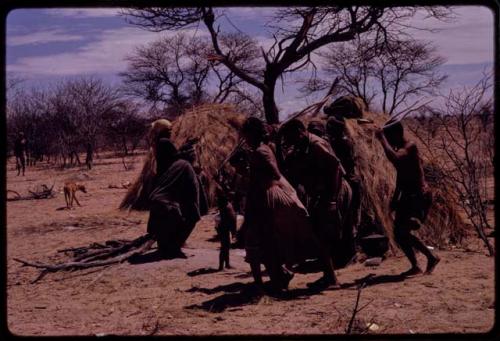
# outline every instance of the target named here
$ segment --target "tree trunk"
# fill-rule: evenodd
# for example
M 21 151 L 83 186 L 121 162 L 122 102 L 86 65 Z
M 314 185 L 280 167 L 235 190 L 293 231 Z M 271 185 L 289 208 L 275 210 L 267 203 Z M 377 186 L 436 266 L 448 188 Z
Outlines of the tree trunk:
M 275 124 L 279 123 L 279 112 L 275 100 L 275 89 L 277 77 L 274 73 L 267 68 L 264 74 L 264 79 L 265 89 L 263 89 L 263 97 L 262 97 L 265 116 L 267 123 L 271 124 Z

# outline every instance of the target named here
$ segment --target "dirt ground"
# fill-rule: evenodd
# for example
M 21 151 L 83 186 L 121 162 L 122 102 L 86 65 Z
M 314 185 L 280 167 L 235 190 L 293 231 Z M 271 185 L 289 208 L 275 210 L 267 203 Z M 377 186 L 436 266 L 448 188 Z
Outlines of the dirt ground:
M 243 260 L 244 250 L 231 250 L 232 269 L 221 272 L 210 271 L 218 265 L 218 243 L 211 240 L 215 233 L 213 215 L 204 217 L 199 223 L 185 245 L 186 259 L 163 260 L 136 264 L 125 263 L 104 267 L 72 272 L 50 273 L 37 283 L 29 283 L 38 276 L 38 270 L 22 266 L 12 258 L 46 262 L 62 261 L 65 257 L 59 250 L 114 239 L 133 239 L 145 233 L 147 212 L 119 212 L 117 207 L 126 190 L 107 187 L 133 180 L 141 168 L 142 156 L 135 156 L 135 168 L 125 172 L 121 159 L 101 156 L 91 171 L 78 167 L 61 171 L 43 164 L 27 169 L 25 178 L 16 176 L 12 159 L 7 163 L 7 188 L 24 195 L 37 184 L 54 185 L 58 192 L 53 199 L 7 202 L 7 301 L 9 330 L 16 335 L 152 335 L 289 334 L 344 334 L 351 317 L 357 294 L 357 283 L 369 275 L 371 279 L 361 293 L 359 307 L 366 305 L 356 316 L 353 331 L 359 331 L 371 325 L 370 334 L 455 333 L 488 332 L 494 325 L 494 259 L 487 256 L 484 248 L 474 239 L 467 245 L 447 250 L 436 250 L 442 260 L 432 275 L 423 275 L 403 280 L 396 275 L 409 267 L 403 256 L 388 257 L 379 267 L 370 267 L 357 263 L 337 272 L 343 285 L 342 289 L 311 293 L 305 284 L 320 277 L 320 272 L 297 273 L 291 282 L 289 292 L 281 297 L 266 296 L 259 298 L 252 294 L 249 267 Z M 88 187 L 88 194 L 78 193 L 82 206 L 71 210 L 56 210 L 65 205 L 61 190 L 65 179 L 78 179 Z

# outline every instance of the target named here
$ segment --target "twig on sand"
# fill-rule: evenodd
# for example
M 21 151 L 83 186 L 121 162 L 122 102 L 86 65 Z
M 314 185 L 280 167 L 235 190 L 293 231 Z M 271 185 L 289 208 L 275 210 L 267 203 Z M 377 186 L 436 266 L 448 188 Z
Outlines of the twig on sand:
M 29 193 L 30 191 L 30 195 L 26 196 L 21 196 L 18 192 L 11 190 L 7 190 L 8 194 L 10 192 L 15 194 L 16 196 L 11 198 L 7 198 L 7 201 L 29 200 L 40 199 L 46 199 L 53 198 L 54 196 L 53 187 L 54 189 L 54 184 L 49 188 L 47 185 L 43 184 L 42 186 L 41 184 L 41 189 L 35 189 L 34 191 L 28 190 Z
M 355 304 L 350 321 L 346 329 L 346 334 L 351 334 L 352 332 L 354 322 L 357 314 L 373 302 L 373 299 L 371 300 L 360 308 L 358 309 L 360 298 L 361 293 L 362 289 L 367 285 L 364 281 L 358 288 L 357 292 L 357 296 Z
M 30 283 L 34 283 L 42 278 L 49 272 L 53 272 L 71 270 L 76 270 L 109 265 L 122 262 L 136 255 L 142 254 L 151 248 L 155 241 L 149 233 L 129 242 L 124 242 L 119 246 L 113 246 L 113 243 L 104 249 L 96 250 L 88 252 L 89 247 L 84 254 L 75 250 L 81 250 L 84 248 L 79 248 L 73 249 L 74 255 L 73 261 L 56 264 L 47 264 L 22 260 L 17 258 L 12 258 L 16 261 L 26 266 L 34 267 L 42 270 L 37 278 Z
M 152 330 L 145 334 L 143 335 L 147 336 L 151 336 L 155 334 L 159 329 L 159 319 L 157 318 L 156 317 L 155 324 Z

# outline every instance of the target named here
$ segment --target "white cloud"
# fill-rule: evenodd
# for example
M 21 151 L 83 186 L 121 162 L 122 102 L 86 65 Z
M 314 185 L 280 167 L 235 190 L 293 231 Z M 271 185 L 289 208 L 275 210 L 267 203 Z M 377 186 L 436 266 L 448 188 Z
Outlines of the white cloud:
M 72 34 L 65 33 L 59 29 L 53 29 L 51 30 L 35 32 L 27 34 L 11 36 L 7 37 L 7 45 L 13 46 L 28 45 L 33 44 L 37 45 L 42 44 L 57 42 L 63 42 L 83 40 L 84 36 Z
M 492 62 L 494 57 L 494 22 L 493 14 L 488 8 L 479 6 L 461 6 L 455 8 L 456 18 L 453 22 L 445 23 L 432 19 L 420 22 L 420 27 L 425 22 L 425 27 L 438 29 L 439 31 L 434 33 L 423 31 L 414 31 L 413 36 L 418 39 L 430 41 L 438 48 L 437 52 L 441 55 L 447 58 L 447 64 L 472 64 L 477 63 Z
M 242 20 L 264 20 L 268 19 L 275 13 L 276 7 L 229 7 L 225 8 L 216 8 L 224 11 L 231 16 L 231 19 Z
M 7 65 L 7 71 L 20 73 L 29 76 L 66 76 L 86 74 L 111 73 L 117 73 L 126 69 L 126 62 L 124 58 L 133 51 L 136 46 L 145 44 L 157 39 L 163 35 L 172 35 L 176 32 L 171 32 L 157 33 L 141 30 L 137 28 L 126 27 L 120 29 L 106 30 L 101 32 L 96 41 L 83 46 L 74 51 L 55 54 L 44 56 L 27 57 L 18 59 L 16 63 Z M 186 33 L 193 35 L 195 30 L 185 30 Z M 196 34 L 200 36 L 205 33 L 199 30 Z
M 120 8 L 59 8 L 57 9 L 49 9 L 44 12 L 46 13 L 55 16 L 77 18 L 102 17 L 111 17 L 119 15 Z

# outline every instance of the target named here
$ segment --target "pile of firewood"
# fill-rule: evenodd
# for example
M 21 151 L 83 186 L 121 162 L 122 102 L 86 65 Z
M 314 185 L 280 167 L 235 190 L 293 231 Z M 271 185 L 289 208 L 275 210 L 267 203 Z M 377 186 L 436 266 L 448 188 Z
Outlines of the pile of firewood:
M 107 241 L 103 244 L 95 243 L 85 247 L 81 247 L 58 250 L 58 252 L 63 252 L 72 258 L 70 261 L 56 264 L 48 264 L 26 261 L 16 258 L 14 260 L 23 264 L 23 266 L 29 266 L 41 269 L 41 273 L 32 283 L 36 282 L 45 276 L 48 272 L 53 272 L 71 270 L 76 270 L 109 265 L 122 262 L 134 256 L 144 253 L 150 249 L 155 241 L 149 233 L 133 240 L 111 240 Z
M 49 188 L 47 185 L 43 184 L 42 185 L 36 188 L 32 191 L 33 190 L 29 190 L 27 191 L 31 193 L 30 194 L 26 196 L 21 196 L 18 192 L 11 190 L 7 190 L 7 193 L 13 193 L 15 196 L 7 198 L 7 201 L 27 200 L 44 199 L 54 198 L 55 194 L 53 190 L 54 186 L 54 184 Z

